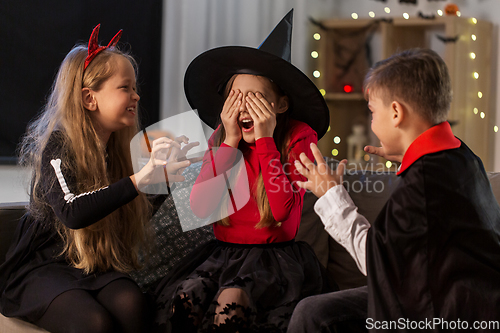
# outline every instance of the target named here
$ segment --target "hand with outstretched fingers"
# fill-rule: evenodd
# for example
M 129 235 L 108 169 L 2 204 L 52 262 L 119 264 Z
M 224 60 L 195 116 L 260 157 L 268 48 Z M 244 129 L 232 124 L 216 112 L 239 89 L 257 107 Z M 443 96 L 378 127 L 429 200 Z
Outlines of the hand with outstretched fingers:
M 161 137 L 152 142 L 151 154 L 148 163 L 138 172 L 130 177 L 135 186 L 139 190 L 148 185 L 161 183 L 166 181 L 165 170 L 167 174 L 169 182 L 180 182 L 186 180 L 178 171 L 185 168 L 191 164 L 190 160 L 177 161 L 175 156 L 171 153 L 169 157 L 169 150 L 173 147 L 180 150 L 180 144 L 174 140 L 165 137 Z
M 174 141 L 179 145 L 174 145 L 169 148 L 167 155 L 167 159 L 168 161 L 167 166 L 167 170 L 168 174 L 182 175 L 186 167 L 182 167 L 174 171 L 178 164 L 173 164 L 176 162 L 182 162 L 187 160 L 191 163 L 195 163 L 202 160 L 202 157 L 196 157 L 188 159 L 186 158 L 187 152 L 201 143 L 197 142 L 199 141 L 189 142 L 189 138 L 184 135 L 175 138 Z M 173 165 L 173 169 L 169 169 L 169 164 Z M 183 143 L 185 145 L 182 147 Z
M 314 193 L 318 197 L 322 196 L 331 188 L 338 185 L 342 186 L 344 172 L 347 162 L 345 159 L 339 163 L 336 170 L 334 171 L 327 165 L 318 147 L 313 143 L 311 143 L 310 147 L 317 164 L 316 166 L 303 152 L 299 155 L 300 161 L 296 160 L 294 165 L 300 174 L 307 178 L 306 182 L 298 181 L 297 185 Z

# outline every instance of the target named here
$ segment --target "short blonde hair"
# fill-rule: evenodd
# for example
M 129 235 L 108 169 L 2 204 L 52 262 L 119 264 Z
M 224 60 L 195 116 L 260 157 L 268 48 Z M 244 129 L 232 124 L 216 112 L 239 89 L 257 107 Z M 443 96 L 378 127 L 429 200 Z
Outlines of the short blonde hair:
M 424 119 L 435 125 L 447 120 L 449 110 L 452 99 L 451 81 L 447 67 L 442 58 L 435 51 L 428 49 L 410 49 L 394 55 L 375 64 L 366 75 L 364 83 L 364 93 L 367 100 L 370 94 L 378 94 L 386 104 L 396 100 L 407 103 Z

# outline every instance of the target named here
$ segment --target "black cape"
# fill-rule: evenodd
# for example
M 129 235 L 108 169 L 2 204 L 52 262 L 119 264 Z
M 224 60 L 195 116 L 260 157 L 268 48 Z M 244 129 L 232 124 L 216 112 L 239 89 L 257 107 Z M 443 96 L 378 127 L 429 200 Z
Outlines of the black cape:
M 423 331 L 445 331 L 457 323 L 446 324 L 442 321 L 459 321 L 471 329 L 475 321 L 500 319 L 500 209 L 494 196 L 481 160 L 462 142 L 459 148 L 446 150 L 422 156 L 401 173 L 401 181 L 369 231 L 367 239 L 367 263 L 369 296 L 368 305 L 368 320 L 373 331 L 388 331 L 385 321 L 396 321 L 395 330 L 402 331 L 418 324 Z M 425 323 L 438 320 L 442 323 L 434 326 Z

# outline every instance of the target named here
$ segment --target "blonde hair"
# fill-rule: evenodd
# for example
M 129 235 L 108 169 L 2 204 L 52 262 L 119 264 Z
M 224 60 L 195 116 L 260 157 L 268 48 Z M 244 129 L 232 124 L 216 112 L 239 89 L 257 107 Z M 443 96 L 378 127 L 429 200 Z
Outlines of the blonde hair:
M 129 55 L 115 48 L 101 51 L 84 71 L 84 62 L 88 52 L 86 46 L 75 46 L 65 58 L 60 67 L 47 102 L 39 116 L 31 122 L 20 146 L 20 163 L 32 169 L 30 213 L 35 219 L 56 220 L 56 228 L 64 243 L 62 253 L 71 265 L 87 273 L 111 270 L 126 272 L 140 267 L 137 252 L 141 244 L 145 243 L 147 231 L 145 227 L 149 219 L 150 205 L 146 197 L 142 194 L 96 223 L 84 228 L 75 230 L 67 227 L 54 215 L 46 198 L 47 193 L 51 187 L 59 184 L 51 184 L 48 189 L 42 185 L 42 154 L 53 131 L 59 131 L 62 140 L 61 157 L 64 168 L 74 175 L 77 181 L 75 191 L 82 193 L 96 190 L 133 174 L 129 144 L 131 139 L 139 129 L 138 118 L 136 128 L 128 127 L 112 133 L 106 147 L 101 143 L 87 110 L 83 107 L 82 88 L 89 88 L 97 92 L 106 80 L 112 76 L 115 70 L 113 58 L 121 56 L 129 60 L 137 73 L 135 60 Z
M 449 110 L 452 99 L 451 81 L 447 67 L 442 58 L 434 50 L 417 48 L 403 51 L 377 63 L 370 69 L 365 78 L 364 85 L 364 93 L 367 101 L 371 93 L 379 94 L 386 105 L 398 99 L 410 104 L 417 113 L 424 119 L 435 125 L 447 120 Z
M 253 191 L 251 191 L 257 203 L 260 216 L 260 220 L 255 227 L 257 229 L 268 227 L 280 227 L 282 221 L 276 221 L 272 213 L 262 175 L 262 172 L 260 172 Z M 287 112 L 277 114 L 277 124 L 273 136 L 275 143 L 280 154 L 280 161 L 283 165 L 288 161 L 290 150 L 289 144 L 290 142 L 290 130 L 288 124 L 288 115 L 291 110 L 287 110 Z M 224 126 L 220 126 L 217 136 L 215 140 L 216 146 L 220 146 L 225 138 L 225 131 Z M 227 82 L 224 93 L 225 99 L 228 96 L 233 83 L 238 74 L 234 74 Z M 286 96 L 285 94 L 277 84 L 268 79 L 273 91 L 280 97 Z M 230 226 L 229 217 L 226 217 L 218 221 L 218 225 Z M 218 123 L 221 123 L 220 118 Z

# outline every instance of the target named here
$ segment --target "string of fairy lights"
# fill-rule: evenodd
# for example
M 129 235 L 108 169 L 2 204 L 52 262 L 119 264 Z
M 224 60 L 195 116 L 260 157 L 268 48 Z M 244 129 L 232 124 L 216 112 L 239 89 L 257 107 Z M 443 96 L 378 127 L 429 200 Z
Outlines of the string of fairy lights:
M 478 39 L 478 37 L 474 29 L 471 29 L 472 33 L 466 38 L 470 38 L 471 44 L 469 55 L 470 61 L 476 62 L 478 49 L 474 47 L 475 43 Z M 436 11 L 437 16 L 450 15 L 456 15 L 460 18 L 461 14 L 457 6 L 452 13 L 444 11 L 440 9 Z M 486 119 L 486 113 L 476 106 L 471 111 L 482 119 Z M 471 77 L 475 80 L 479 80 L 481 76 L 477 70 L 472 70 Z M 318 80 L 321 76 L 320 70 L 316 69 L 312 71 L 312 76 Z M 314 32 L 312 37 L 316 41 L 320 41 L 322 36 L 321 36 L 320 32 Z M 316 49 L 309 54 L 314 59 L 318 59 L 320 55 Z M 473 17 L 468 20 L 472 26 L 477 25 L 478 20 Z M 493 124 L 490 128 L 497 134 L 499 130 L 499 126 L 497 124 Z M 342 140 L 339 136 L 335 136 L 332 141 L 336 144 L 339 144 Z M 339 150 L 335 147 L 331 152 L 332 156 L 339 156 Z M 483 91 L 477 90 L 477 99 L 482 99 L 484 96 Z M 375 18 L 377 14 L 373 11 L 369 11 L 367 15 L 371 18 Z M 356 21 L 359 17 L 359 13 L 352 13 L 351 18 Z M 410 14 L 406 12 L 402 14 L 403 18 L 407 20 L 410 19 Z M 390 14 L 392 10 L 388 7 L 384 7 L 384 11 L 386 14 Z M 390 168 L 394 165 L 390 161 L 386 161 L 386 168 Z M 351 93 L 350 87 L 344 87 L 344 93 Z M 320 87 L 320 92 L 324 97 L 326 94 L 326 90 Z M 364 155 L 364 160 L 369 162 L 370 156 L 368 155 Z M 425 18 L 432 18 L 430 17 L 424 17 L 420 12 L 418 17 Z M 330 126 L 327 130 L 330 131 Z M 474 68 L 474 65 L 470 67 Z

